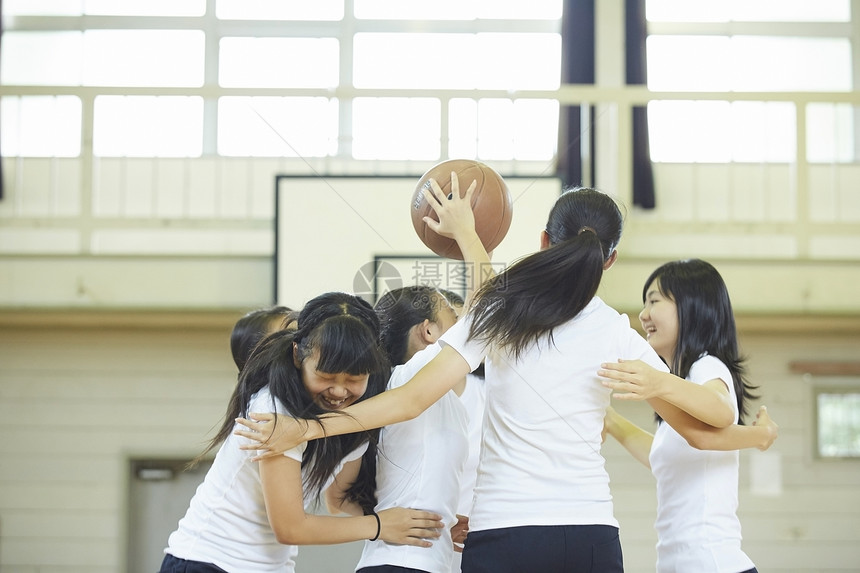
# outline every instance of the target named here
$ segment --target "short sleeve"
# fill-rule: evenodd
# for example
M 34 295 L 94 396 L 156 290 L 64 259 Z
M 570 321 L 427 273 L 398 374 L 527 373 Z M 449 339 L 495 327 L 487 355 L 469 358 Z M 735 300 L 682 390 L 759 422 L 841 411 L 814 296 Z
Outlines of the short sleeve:
M 286 410 L 278 400 L 274 400 L 266 388 L 257 392 L 251 399 L 248 410 L 250 412 L 273 412 L 286 415 Z M 283 455 L 299 462 L 302 461 L 303 454 L 307 446 L 307 441 L 293 448 L 284 452 Z
M 452 348 L 460 354 L 467 362 L 473 372 L 481 363 L 488 353 L 487 344 L 473 340 L 469 340 L 469 332 L 472 322 L 473 315 L 468 313 L 465 317 L 456 323 L 446 332 L 440 337 L 439 342 Z
M 693 364 L 688 375 L 688 380 L 697 384 L 701 385 L 711 380 L 718 379 L 722 380 L 726 386 L 727 390 L 731 391 L 733 384 L 731 373 L 722 361 L 710 355 L 704 355 Z
M 303 457 L 303 454 L 307 446 L 307 442 L 303 442 L 303 443 L 291 449 L 284 452 L 283 455 L 296 461 L 301 462 Z
M 368 447 L 368 442 L 364 442 L 364 443 L 353 450 L 343 458 L 343 463 L 354 461 L 360 458 L 366 451 Z

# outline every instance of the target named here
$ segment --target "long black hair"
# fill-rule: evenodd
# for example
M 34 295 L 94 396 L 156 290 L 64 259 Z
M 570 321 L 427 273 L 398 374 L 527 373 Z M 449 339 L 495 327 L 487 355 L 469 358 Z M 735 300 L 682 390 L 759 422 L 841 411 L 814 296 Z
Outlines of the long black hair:
M 360 401 L 384 391 L 389 371 L 388 362 L 378 343 L 379 322 L 370 304 L 351 294 L 334 292 L 322 295 L 308 302 L 299 315 L 297 331 L 281 330 L 269 335 L 258 344 L 239 375 L 239 382 L 230 400 L 222 426 L 201 456 L 226 439 L 233 430 L 235 417 L 247 417 L 249 405 L 254 395 L 265 386 L 271 393 L 274 411 L 276 401 L 281 403 L 290 417 L 317 421 L 320 415 L 331 412 L 317 405 L 304 386 L 299 364 L 317 351 L 317 370 L 330 373 L 369 374 L 367 389 Z M 303 456 L 302 467 L 306 476 L 303 486 L 317 493 L 342 459 L 351 451 L 368 441 L 375 456 L 376 432 L 363 432 L 309 441 Z M 347 496 L 367 508 L 365 497 L 372 494 L 375 484 L 357 482 Z
M 708 262 L 698 259 L 671 261 L 654 270 L 646 281 L 643 290 L 643 304 L 646 300 L 648 289 L 655 282 L 661 294 L 675 303 L 678 317 L 678 334 L 674 354 L 669 366 L 672 373 L 682 378 L 687 377 L 693 364 L 705 353 L 718 358 L 726 365 L 732 376 L 739 413 L 739 424 L 743 423 L 749 400 L 759 398 L 752 392 L 758 387 L 752 385 L 746 380 L 744 358 L 740 356 L 735 320 L 727 287 L 719 272 Z
M 553 329 L 574 318 L 594 297 L 601 281 L 605 264 L 611 257 L 621 237 L 624 219 L 617 204 L 610 196 L 590 188 L 575 188 L 562 193 L 550 212 L 546 228 L 550 247 L 522 259 L 486 282 L 477 292 L 470 311 L 474 317 L 469 334 L 471 338 L 493 343 L 518 357 L 527 347 L 545 336 L 551 342 Z
M 299 313 L 286 306 L 275 306 L 267 308 L 257 309 L 249 312 L 240 318 L 235 324 L 231 332 L 230 341 L 231 352 L 239 372 L 243 369 L 248 358 L 256 346 L 268 333 L 285 328 L 292 321 L 296 319 Z
M 440 303 L 443 299 L 438 290 L 430 286 L 418 285 L 399 288 L 387 292 L 379 299 L 374 307 L 380 320 L 381 326 L 381 333 L 380 342 L 392 365 L 404 364 L 407 360 L 409 333 L 410 329 L 425 320 L 436 321 Z

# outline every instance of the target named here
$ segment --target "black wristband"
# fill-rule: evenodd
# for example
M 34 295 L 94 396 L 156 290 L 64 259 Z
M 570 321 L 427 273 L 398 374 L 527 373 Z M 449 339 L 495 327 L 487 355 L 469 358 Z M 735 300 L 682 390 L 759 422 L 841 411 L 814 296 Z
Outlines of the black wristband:
M 377 530 L 376 534 L 372 539 L 371 537 L 370 541 L 375 541 L 378 539 L 381 532 L 381 521 L 378 514 L 375 512 L 370 513 L 376 518 L 377 526 Z

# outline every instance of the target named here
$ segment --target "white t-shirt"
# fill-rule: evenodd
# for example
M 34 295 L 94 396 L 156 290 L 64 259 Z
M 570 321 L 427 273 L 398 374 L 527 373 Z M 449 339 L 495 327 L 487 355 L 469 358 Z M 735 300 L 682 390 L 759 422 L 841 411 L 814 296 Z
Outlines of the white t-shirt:
M 695 572 L 700 573 L 739 573 L 753 568 L 754 564 L 741 550 L 741 526 L 737 517 L 739 457 L 739 451 L 704 451 L 693 448 L 667 423 L 660 423 L 654 437 L 650 454 L 651 467 L 657 483 L 657 517 L 655 525 L 658 535 L 657 552 L 658 556 L 657 569 L 658 573 Z M 693 365 L 687 379 L 699 385 L 714 379 L 720 379 L 726 383 L 735 411 L 735 424 L 738 419 L 736 394 L 730 371 L 718 358 L 703 354 Z
M 469 452 L 460 482 L 460 495 L 457 513 L 466 516 L 470 515 L 474 498 L 474 490 L 477 478 L 477 468 L 480 454 L 481 436 L 486 398 L 485 383 L 483 378 L 474 374 L 468 374 L 465 389 L 459 397 L 468 412 L 468 442 Z M 451 571 L 459 572 L 461 567 L 462 553 L 455 552 Z
M 384 427 L 381 431 L 377 461 L 377 511 L 394 507 L 403 507 L 432 511 L 442 515 L 445 526 L 441 537 L 435 540 L 430 548 L 390 544 L 383 541 L 366 541 L 362 556 L 355 569 L 388 564 L 436 573 L 446 573 L 450 571 L 453 554 L 450 527 L 454 525 L 460 487 L 459 482 L 468 452 L 466 436 L 467 416 L 466 409 L 452 389 L 415 419 Z M 440 344 L 433 344 L 413 356 L 406 364 L 397 366 L 393 371 L 388 384 L 388 389 L 399 387 L 407 382 L 441 350 Z
M 258 462 L 250 461 L 257 452 L 242 450 L 238 446 L 251 441 L 231 434 L 221 446 L 211 467 L 192 499 L 186 514 L 179 522 L 177 530 L 170 535 L 165 552 L 183 559 L 211 563 L 231 573 L 248 573 L 267 572 L 290 573 L 294 571 L 297 546 L 279 544 L 270 525 L 265 507 Z M 263 388 L 252 398 L 249 411 L 274 411 L 286 413 L 280 402 L 272 401 L 268 388 Z M 340 464 L 324 486 L 329 487 L 346 462 L 359 458 L 367 448 L 366 444 L 351 452 Z M 304 444 L 283 454 L 300 462 L 306 445 Z M 309 507 L 315 500 L 314 496 L 304 493 L 305 506 Z
M 460 482 L 460 495 L 457 512 L 459 514 L 468 516 L 471 512 L 474 494 L 474 489 L 477 478 L 477 468 L 479 459 L 482 429 L 486 398 L 485 383 L 483 378 L 473 374 L 468 374 L 465 389 L 459 397 L 466 409 L 468 416 L 468 429 L 467 434 L 469 451 Z
M 552 343 L 545 339 L 527 349 L 516 362 L 511 355 L 488 351 L 480 342 L 467 340 L 472 315 L 466 316 L 442 336 L 441 340 L 462 355 L 473 369 L 485 358 L 486 409 L 474 504 L 470 518 L 470 531 L 529 525 L 619 525 L 614 517 L 605 461 L 600 452 L 603 422 L 611 391 L 602 385 L 597 374 L 601 364 L 621 358 L 642 360 L 666 372 L 666 367 L 648 344 L 630 325 L 629 319 L 595 297 L 575 318 L 555 329 Z

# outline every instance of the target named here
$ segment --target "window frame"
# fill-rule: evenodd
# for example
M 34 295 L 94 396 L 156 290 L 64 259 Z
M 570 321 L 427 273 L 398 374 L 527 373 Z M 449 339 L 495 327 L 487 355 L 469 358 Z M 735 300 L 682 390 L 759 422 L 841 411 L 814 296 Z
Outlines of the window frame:
M 856 452 L 843 455 L 827 455 L 822 452 L 822 437 L 821 426 L 822 414 L 819 399 L 820 395 L 837 395 L 846 396 L 850 395 L 860 397 L 860 377 L 829 377 L 816 382 L 813 387 L 812 392 L 813 416 L 813 457 L 819 461 L 849 461 L 860 462 L 860 447 Z M 860 420 L 860 405 L 858 405 L 858 411 L 853 415 Z

